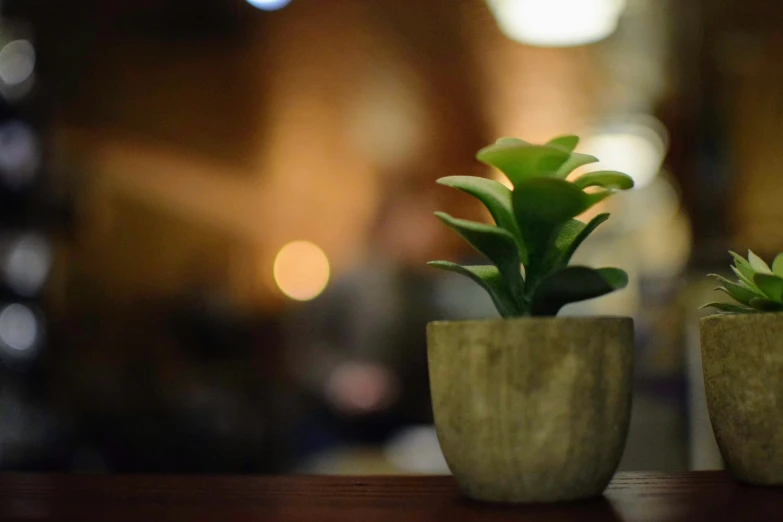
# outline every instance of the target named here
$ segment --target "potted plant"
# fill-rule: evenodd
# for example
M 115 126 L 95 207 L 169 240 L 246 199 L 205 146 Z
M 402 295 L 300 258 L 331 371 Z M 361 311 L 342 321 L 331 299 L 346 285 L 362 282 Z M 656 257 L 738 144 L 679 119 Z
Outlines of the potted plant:
M 445 261 L 433 261 L 430 265 L 469 277 L 487 290 L 503 319 L 429 323 L 427 332 L 429 366 L 435 423 L 442 449 L 451 471 L 465 494 L 478 500 L 504 502 L 550 502 L 580 499 L 599 495 L 605 489 L 622 456 L 629 424 L 633 349 L 633 321 L 629 318 L 599 317 L 554 318 L 564 305 L 600 296 L 625 287 L 629 279 L 621 269 L 568 266 L 575 249 L 610 215 L 601 213 L 586 223 L 574 218 L 617 191 L 632 188 L 632 178 L 615 171 L 590 172 L 571 182 L 565 178 L 577 167 L 598 161 L 595 157 L 575 152 L 577 136 L 562 136 L 540 146 L 506 137 L 479 151 L 476 159 L 500 170 L 510 180 L 513 190 L 491 179 L 463 176 L 445 177 L 437 181 L 478 198 L 492 214 L 494 225 L 461 220 L 439 212 L 435 214 L 492 263 L 469 267 Z
M 758 256 L 749 251 L 747 260 L 732 252 L 735 262 L 731 268 L 739 280 L 735 282 L 713 274 L 722 284 L 716 289 L 729 295 L 736 303 L 715 302 L 704 306 L 715 308 L 719 313 L 701 319 L 701 340 L 706 399 L 715 437 L 726 465 L 736 478 L 744 482 L 763 485 L 783 485 L 783 312 L 783 253 L 777 256 L 771 268 Z

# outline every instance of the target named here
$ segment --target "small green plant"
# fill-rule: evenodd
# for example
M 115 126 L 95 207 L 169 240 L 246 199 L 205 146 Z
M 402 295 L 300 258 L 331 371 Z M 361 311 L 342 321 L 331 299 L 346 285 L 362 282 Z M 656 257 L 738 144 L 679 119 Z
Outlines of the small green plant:
M 451 176 L 439 179 L 437 183 L 458 189 L 479 199 L 489 211 L 496 224 L 492 225 L 454 218 L 441 211 L 435 215 L 491 261 L 492 265 L 464 266 L 446 261 L 432 261 L 430 265 L 467 276 L 482 286 L 489 294 L 502 317 L 533 316 L 555 316 L 564 305 L 601 296 L 627 286 L 629 276 L 618 268 L 593 269 L 581 266 L 568 266 L 574 252 L 595 229 L 609 218 L 609 214 L 599 214 L 587 223 L 573 219 L 617 191 L 633 188 L 633 180 L 625 174 L 614 171 L 589 172 L 572 182 L 565 179 L 575 168 L 598 161 L 596 157 L 574 152 L 579 140 L 578 136 L 561 136 L 543 145 L 534 145 L 515 138 L 503 138 L 479 151 L 476 156 L 479 161 L 499 169 L 511 182 L 513 190 L 494 180 L 468 176 Z
M 747 260 L 734 252 L 730 252 L 736 262 L 730 267 L 738 278 L 738 282 L 733 282 L 719 275 L 709 274 L 718 279 L 721 285 L 715 289 L 729 295 L 737 303 L 715 302 L 707 304 L 701 308 L 710 307 L 724 313 L 744 313 L 777 312 L 783 311 L 783 252 L 777 256 L 771 268 L 757 255 L 749 250 Z

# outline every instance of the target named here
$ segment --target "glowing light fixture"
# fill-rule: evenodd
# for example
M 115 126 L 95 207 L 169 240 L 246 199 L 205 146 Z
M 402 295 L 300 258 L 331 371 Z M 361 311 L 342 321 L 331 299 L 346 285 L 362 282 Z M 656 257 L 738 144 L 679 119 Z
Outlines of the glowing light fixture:
M 531 45 L 557 47 L 575 46 L 593 43 L 606 38 L 615 32 L 621 15 L 625 7 L 625 0 L 487 0 L 502 32 L 512 40 Z
M 281 9 L 289 4 L 292 0 L 247 0 L 248 3 L 254 7 L 266 11 L 273 11 Z
M 0 343 L 4 346 L 12 350 L 23 352 L 33 348 L 37 345 L 39 336 L 39 327 L 38 320 L 32 310 L 26 306 L 18 303 L 8 305 L 0 311 Z
M 32 43 L 27 40 L 21 39 L 8 42 L 0 51 L 0 78 L 6 85 L 13 86 L 20 84 L 27 80 L 33 73 L 35 66 L 36 56 L 35 49 Z
M 328 259 L 323 250 L 313 243 L 306 241 L 295 241 L 285 245 L 276 256 L 273 269 L 275 282 L 283 293 L 290 298 L 299 301 L 306 301 L 311 300 L 320 295 L 327 285 L 330 277 L 330 267 Z
M 585 167 L 585 171 L 596 170 L 617 170 L 626 173 L 634 179 L 636 188 L 640 188 L 649 185 L 660 172 L 668 147 L 668 135 L 663 124 L 652 116 L 638 115 L 609 125 L 594 135 L 586 137 L 580 150 L 599 158 L 600 162 Z
M 27 235 L 21 237 L 12 244 L 7 255 L 3 268 L 8 285 L 17 293 L 26 297 L 32 296 L 39 292 L 44 284 L 49 273 L 52 261 L 52 252 L 49 244 L 44 237 L 34 235 Z

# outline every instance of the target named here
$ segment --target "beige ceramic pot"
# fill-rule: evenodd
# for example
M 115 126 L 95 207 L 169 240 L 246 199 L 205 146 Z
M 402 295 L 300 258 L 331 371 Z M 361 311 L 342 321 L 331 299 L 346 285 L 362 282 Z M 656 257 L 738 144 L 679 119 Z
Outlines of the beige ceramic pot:
M 714 433 L 727 468 L 741 481 L 762 485 L 783 485 L 783 314 L 768 314 L 714 315 L 703 318 L 701 322 L 701 341 L 706 398 Z
M 568 501 L 601 495 L 618 466 L 624 449 L 630 417 L 633 350 L 633 321 L 629 318 L 575 318 L 529 318 L 431 323 L 428 327 L 428 349 L 433 408 L 439 441 L 449 467 L 464 493 L 476 500 L 519 503 Z

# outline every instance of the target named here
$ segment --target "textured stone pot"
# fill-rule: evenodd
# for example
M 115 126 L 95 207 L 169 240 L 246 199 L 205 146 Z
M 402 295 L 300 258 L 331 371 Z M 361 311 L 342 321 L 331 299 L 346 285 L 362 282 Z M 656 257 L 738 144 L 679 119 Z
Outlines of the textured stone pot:
M 601 495 L 616 469 L 624 449 L 630 416 L 633 349 L 633 321 L 628 318 L 521 318 L 479 321 L 435 322 L 428 325 L 428 353 L 434 415 L 439 441 L 449 467 L 464 493 L 477 500 L 520 503 L 576 500 Z
M 701 341 L 706 398 L 713 429 L 719 448 L 729 470 L 741 481 L 762 485 L 783 485 L 783 314 L 744 314 L 740 315 L 714 315 L 703 318 L 701 322 Z

